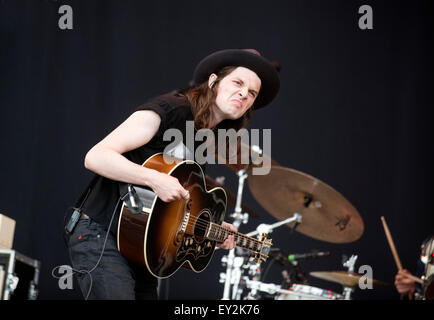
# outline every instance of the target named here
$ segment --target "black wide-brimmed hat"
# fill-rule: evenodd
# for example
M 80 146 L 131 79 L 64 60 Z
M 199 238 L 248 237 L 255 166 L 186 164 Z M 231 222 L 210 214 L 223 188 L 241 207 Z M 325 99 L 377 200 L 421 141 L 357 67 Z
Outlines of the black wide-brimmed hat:
M 245 67 L 255 72 L 261 80 L 261 88 L 253 106 L 254 109 L 258 109 L 263 107 L 270 103 L 274 99 L 278 92 L 280 87 L 280 78 L 278 72 L 273 64 L 263 57 L 261 56 L 259 52 L 253 49 L 227 49 L 212 53 L 199 62 L 194 72 L 193 80 L 195 84 L 200 84 L 208 80 L 210 75 L 217 72 L 226 66 Z

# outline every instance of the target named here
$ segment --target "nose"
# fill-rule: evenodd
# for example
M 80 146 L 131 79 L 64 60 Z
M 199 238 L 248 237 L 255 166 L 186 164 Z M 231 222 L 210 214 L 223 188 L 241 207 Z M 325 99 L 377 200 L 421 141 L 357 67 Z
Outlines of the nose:
M 240 88 L 239 93 L 240 97 L 244 98 L 247 97 L 248 92 L 248 88 L 246 86 L 242 86 L 244 87 Z

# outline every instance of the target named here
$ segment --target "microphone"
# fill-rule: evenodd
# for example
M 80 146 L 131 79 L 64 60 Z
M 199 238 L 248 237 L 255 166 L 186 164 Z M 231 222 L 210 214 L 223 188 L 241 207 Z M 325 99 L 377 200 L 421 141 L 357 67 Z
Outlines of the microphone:
M 128 192 L 122 199 L 127 205 L 130 210 L 133 214 L 137 214 L 141 212 L 143 208 L 143 205 L 135 190 L 131 185 L 132 184 L 128 184 Z
M 329 256 L 330 254 L 330 252 L 310 252 L 312 253 L 296 254 L 289 254 L 287 258 L 289 262 L 301 261 L 299 260 L 315 259 L 320 257 Z

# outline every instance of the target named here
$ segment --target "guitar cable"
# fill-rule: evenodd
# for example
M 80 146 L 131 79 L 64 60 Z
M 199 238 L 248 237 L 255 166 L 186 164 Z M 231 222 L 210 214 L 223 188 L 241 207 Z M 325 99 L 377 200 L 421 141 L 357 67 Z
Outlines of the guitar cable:
M 59 276 L 54 275 L 55 270 L 63 266 L 58 266 L 52 269 L 52 276 L 55 278 L 60 279 L 64 277 L 72 276 L 76 273 L 83 274 L 88 274 L 90 278 L 90 283 L 88 292 L 86 296 L 85 295 L 85 300 L 88 300 L 90 294 L 92 289 L 93 281 L 91 273 L 92 272 L 97 268 L 100 263 L 105 250 L 106 245 L 110 231 L 116 211 L 119 205 L 121 199 L 123 199 L 126 195 L 122 196 L 124 197 L 119 197 L 115 207 L 109 224 L 107 230 L 102 249 L 98 260 L 94 266 L 89 270 L 81 270 L 75 269 L 71 267 L 72 273 L 70 273 L 65 276 L 57 277 Z

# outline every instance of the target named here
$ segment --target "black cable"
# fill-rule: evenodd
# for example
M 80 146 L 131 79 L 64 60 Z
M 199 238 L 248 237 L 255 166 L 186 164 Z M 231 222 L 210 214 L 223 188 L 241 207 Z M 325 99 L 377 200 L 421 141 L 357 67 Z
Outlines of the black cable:
M 84 300 L 88 300 L 89 295 L 90 295 L 93 283 L 93 281 L 91 273 L 92 272 L 97 268 L 102 258 L 103 254 L 104 253 L 107 241 L 111 228 L 112 223 L 120 201 L 123 197 L 120 197 L 118 200 L 112 215 L 106 234 L 101 253 L 97 262 L 94 267 L 93 267 L 89 270 L 78 270 L 71 267 L 72 272 L 71 277 L 74 273 L 87 274 L 88 274 L 90 278 L 90 284 L 88 292 Z M 62 267 L 60 266 L 53 268 L 52 272 L 52 276 L 55 278 L 59 279 L 62 277 L 58 277 L 54 275 L 54 271 L 58 268 Z
M 265 270 L 264 269 L 264 273 L 261 276 L 260 281 L 263 282 L 264 282 L 265 279 L 271 267 L 275 262 L 275 261 L 274 257 L 268 264 Z

